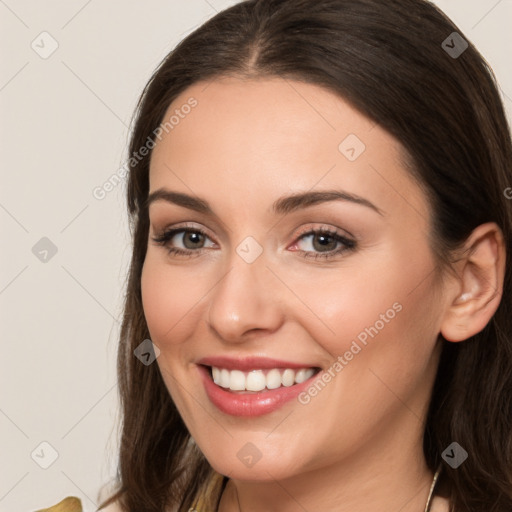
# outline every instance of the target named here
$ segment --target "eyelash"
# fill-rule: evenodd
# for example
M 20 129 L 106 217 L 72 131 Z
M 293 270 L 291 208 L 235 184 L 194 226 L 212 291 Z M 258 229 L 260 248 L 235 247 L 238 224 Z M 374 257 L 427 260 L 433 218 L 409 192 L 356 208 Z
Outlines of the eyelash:
M 312 259 L 317 260 L 319 259 L 328 260 L 348 251 L 353 251 L 356 247 L 356 242 L 345 237 L 335 230 L 323 228 L 319 229 L 311 229 L 306 231 L 298 236 L 297 241 L 307 236 L 314 235 L 326 235 L 343 244 L 341 248 L 324 253 L 318 252 L 313 254 L 309 251 L 297 250 L 299 254 L 306 259 Z M 169 254 L 178 256 L 191 257 L 194 252 L 198 256 L 205 248 L 200 248 L 196 250 L 191 249 L 187 250 L 175 247 L 166 247 L 169 241 L 178 233 L 198 233 L 207 238 L 210 238 L 204 231 L 199 228 L 178 227 L 165 231 L 156 237 L 152 237 L 152 240 L 159 245 L 167 248 Z

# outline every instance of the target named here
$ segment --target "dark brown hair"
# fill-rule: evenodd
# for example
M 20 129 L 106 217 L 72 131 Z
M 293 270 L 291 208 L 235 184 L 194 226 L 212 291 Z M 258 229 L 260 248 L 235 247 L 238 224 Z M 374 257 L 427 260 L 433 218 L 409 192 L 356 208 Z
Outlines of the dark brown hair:
M 512 183 L 512 147 L 509 128 L 492 70 L 471 43 L 459 57 L 449 53 L 443 43 L 454 31 L 467 41 L 460 30 L 434 4 L 421 0 L 247 0 L 217 14 L 183 40 L 163 61 L 145 88 L 138 104 L 130 145 L 130 156 L 147 144 L 172 101 L 190 85 L 228 75 L 248 78 L 277 76 L 319 85 L 339 95 L 401 142 L 411 164 L 410 172 L 426 192 L 432 212 L 431 246 L 442 268 L 449 266 L 449 255 L 482 223 L 495 221 L 504 233 L 507 255 L 503 297 L 496 313 L 483 331 L 462 343 L 449 343 L 445 339 L 425 429 L 424 452 L 428 466 L 433 472 L 442 461 L 441 452 L 456 440 L 470 455 L 456 470 L 444 464 L 439 487 L 456 511 L 510 512 L 512 508 L 512 265 L 512 213 L 504 192 Z M 166 507 L 187 512 L 215 473 L 193 442 L 168 392 L 156 364 L 145 366 L 134 357 L 133 350 L 149 336 L 141 301 L 141 274 L 147 247 L 149 220 L 145 203 L 149 187 L 149 154 L 139 161 L 131 160 L 127 197 L 134 247 L 128 279 L 118 358 L 118 372 L 123 418 L 118 477 L 120 490 L 114 497 L 130 512 L 162 512 Z M 218 495 L 209 497 L 214 511 Z

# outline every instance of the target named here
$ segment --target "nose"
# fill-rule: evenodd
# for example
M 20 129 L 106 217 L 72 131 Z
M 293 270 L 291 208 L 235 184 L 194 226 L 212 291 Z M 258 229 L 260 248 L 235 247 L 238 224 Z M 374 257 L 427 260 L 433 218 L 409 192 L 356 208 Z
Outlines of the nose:
M 234 252 L 230 269 L 214 289 L 208 313 L 208 326 L 221 341 L 232 343 L 242 343 L 255 335 L 269 334 L 277 330 L 283 321 L 282 301 L 280 295 L 282 285 L 279 281 L 266 266 L 265 259 L 262 254 L 255 262 L 247 263 Z

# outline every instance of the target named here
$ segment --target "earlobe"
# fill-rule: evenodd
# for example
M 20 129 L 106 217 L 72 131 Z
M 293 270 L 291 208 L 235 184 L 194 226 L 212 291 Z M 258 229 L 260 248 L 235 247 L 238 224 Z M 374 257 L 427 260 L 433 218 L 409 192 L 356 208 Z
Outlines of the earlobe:
M 472 233 L 464 245 L 462 255 L 457 264 L 458 272 L 458 286 L 449 305 L 442 322 L 440 331 L 445 340 L 453 342 L 464 341 L 484 329 L 496 311 L 501 300 L 505 268 L 505 248 L 503 235 L 499 227 L 494 223 L 487 223 L 477 227 Z

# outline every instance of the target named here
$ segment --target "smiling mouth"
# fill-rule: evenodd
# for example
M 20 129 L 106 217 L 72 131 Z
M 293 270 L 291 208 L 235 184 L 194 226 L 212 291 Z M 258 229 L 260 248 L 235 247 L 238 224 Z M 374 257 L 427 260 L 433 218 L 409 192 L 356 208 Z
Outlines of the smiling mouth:
M 256 369 L 248 371 L 233 370 L 212 366 L 201 365 L 206 368 L 210 377 L 214 383 L 227 391 L 246 394 L 266 392 L 285 387 L 291 387 L 307 380 L 319 373 L 321 369 L 317 367 L 307 367 L 294 369 L 289 368 Z

